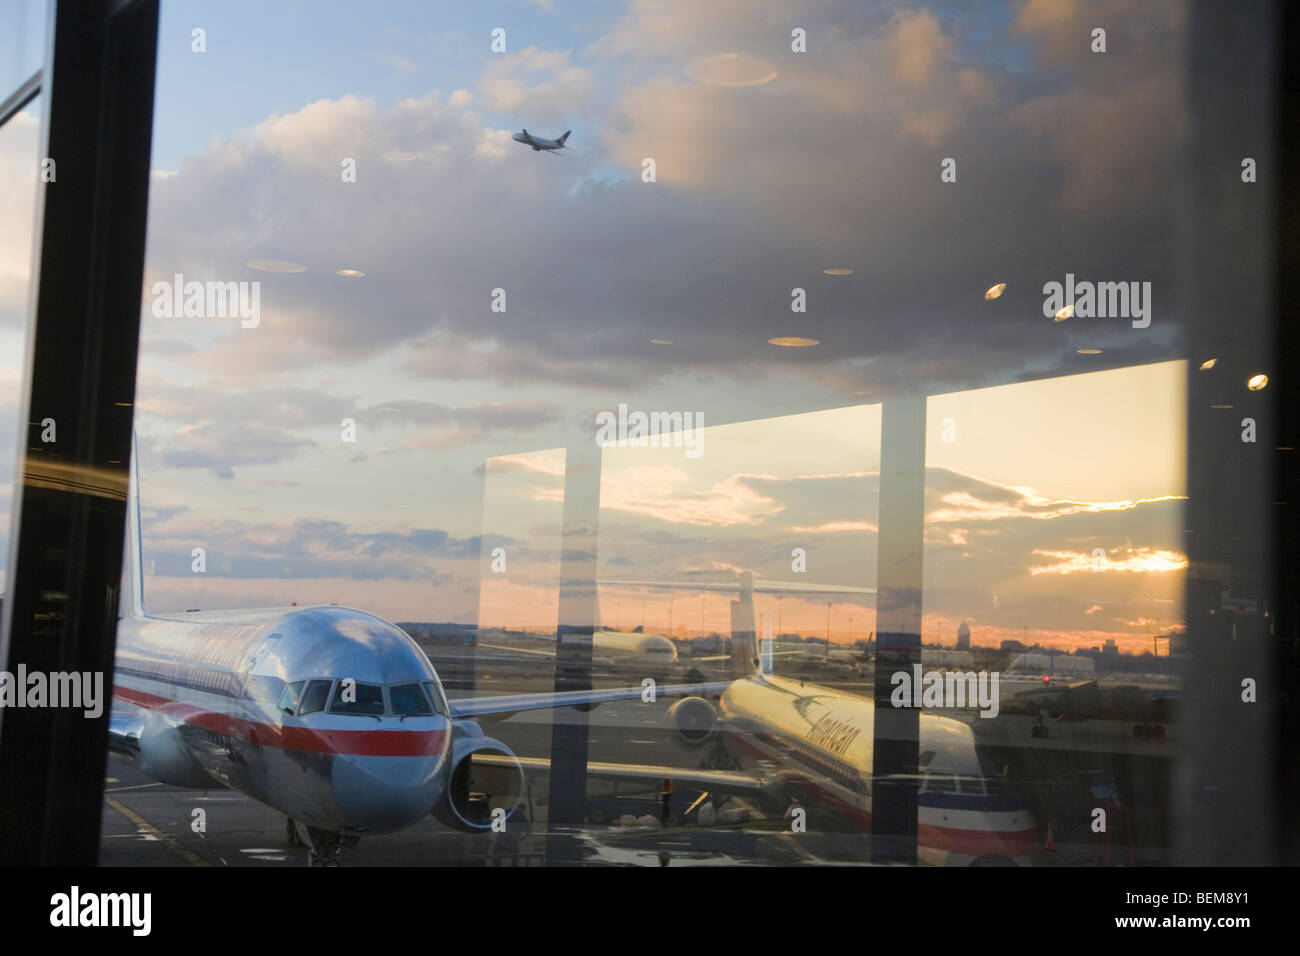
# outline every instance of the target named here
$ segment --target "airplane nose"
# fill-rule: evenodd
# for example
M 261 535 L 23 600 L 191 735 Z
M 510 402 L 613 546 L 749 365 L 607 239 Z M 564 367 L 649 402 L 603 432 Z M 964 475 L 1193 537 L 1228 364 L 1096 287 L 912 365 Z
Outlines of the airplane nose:
M 439 756 L 336 756 L 333 767 L 332 786 L 335 801 L 344 819 L 344 827 L 380 832 L 399 830 L 417 823 L 432 810 L 442 785 Z

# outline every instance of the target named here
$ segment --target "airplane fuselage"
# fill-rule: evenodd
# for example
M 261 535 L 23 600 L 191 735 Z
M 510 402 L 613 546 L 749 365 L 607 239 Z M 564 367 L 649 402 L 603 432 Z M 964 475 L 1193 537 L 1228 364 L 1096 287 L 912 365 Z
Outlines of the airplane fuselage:
M 449 785 L 453 723 L 436 673 L 414 640 L 393 625 L 358 610 L 328 606 L 122 619 L 119 626 L 114 681 L 114 727 L 129 730 L 136 743 L 131 757 L 150 777 L 183 787 L 232 787 L 310 827 L 342 833 L 385 833 L 409 827 L 427 816 Z
M 550 139 L 534 136 L 525 129 L 512 135 L 513 140 L 529 146 L 535 151 L 552 151 L 566 148 L 565 142 L 569 134 L 568 132 L 556 139 Z
M 758 675 L 733 682 L 720 697 L 718 713 L 725 746 L 743 769 L 780 777 L 785 792 L 837 826 L 847 823 L 850 829 L 871 832 L 872 818 L 874 702 L 852 694 L 773 675 Z M 954 866 L 995 859 L 1025 864 L 1037 847 L 1037 831 L 1028 808 L 981 769 L 970 726 L 953 718 L 921 713 L 919 748 L 923 762 L 918 811 L 918 860 L 927 863 Z

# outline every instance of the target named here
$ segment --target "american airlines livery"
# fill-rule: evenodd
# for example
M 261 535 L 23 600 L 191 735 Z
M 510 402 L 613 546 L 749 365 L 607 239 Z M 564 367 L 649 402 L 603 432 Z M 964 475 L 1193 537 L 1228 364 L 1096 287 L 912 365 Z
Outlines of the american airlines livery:
M 485 735 L 476 719 L 530 710 L 641 699 L 640 687 L 448 700 L 429 658 L 404 630 L 369 613 L 336 605 L 150 615 L 144 605 L 137 464 L 133 461 L 132 488 L 128 498 L 125 582 L 116 651 L 109 747 L 153 779 L 169 785 L 196 789 L 233 788 L 285 815 L 289 841 L 307 845 L 309 865 L 338 865 L 341 850 L 364 836 L 408 829 L 431 815 L 450 827 L 481 832 L 520 807 L 528 773 L 549 771 L 549 761 L 516 756 L 505 744 Z M 753 658 L 753 640 L 733 658 L 749 665 L 750 675 L 718 683 L 662 686 L 656 695 L 676 699 L 665 715 L 678 743 L 690 750 L 723 741 L 742 769 L 722 771 L 601 763 L 587 765 L 591 777 L 656 781 L 665 776 L 715 794 L 754 797 L 768 806 L 810 801 L 865 832 L 870 829 L 872 701 L 776 677 L 770 663 Z M 921 746 L 926 778 L 940 784 L 921 793 L 920 858 L 927 863 L 1024 862 L 1037 840 L 1028 810 L 982 775 L 969 726 L 951 718 L 921 715 Z

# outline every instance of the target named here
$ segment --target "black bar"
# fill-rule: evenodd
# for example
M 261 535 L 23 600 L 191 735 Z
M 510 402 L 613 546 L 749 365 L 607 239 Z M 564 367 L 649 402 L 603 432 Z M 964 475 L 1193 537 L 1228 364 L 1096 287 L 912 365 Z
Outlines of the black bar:
M 1188 31 L 1186 72 L 1192 125 L 1185 151 L 1190 175 L 1185 194 L 1188 377 L 1186 549 L 1189 561 L 1186 602 L 1189 653 L 1181 715 L 1174 862 L 1179 865 L 1257 865 L 1275 862 L 1277 829 L 1273 815 L 1276 762 L 1273 758 L 1279 680 L 1272 667 L 1271 640 L 1272 477 L 1278 444 L 1274 406 L 1280 366 L 1274 364 L 1276 199 L 1281 167 L 1273 127 L 1278 65 L 1273 61 L 1278 10 L 1267 0 L 1193 6 Z M 1246 388 L 1248 378 L 1265 372 L 1273 383 L 1262 392 Z M 1248 156 L 1257 162 L 1257 181 L 1243 182 L 1241 164 Z M 1244 702 L 1242 681 L 1255 681 L 1255 703 Z M 1255 442 L 1243 441 L 1247 418 L 1255 421 Z
M 56 163 L 56 181 L 44 185 L 37 218 L 40 226 L 35 315 L 28 335 L 26 431 L 20 430 L 9 582 L 0 641 L 4 670 L 103 673 L 103 713 L 93 720 L 72 708 L 7 708 L 0 723 L 0 864 L 93 865 L 97 857 L 123 547 L 146 227 L 158 15 L 157 0 L 131 3 L 83 2 L 56 4 L 52 51 L 41 86 L 44 97 L 43 155 Z M 49 419 L 54 419 L 54 442 L 41 440 Z

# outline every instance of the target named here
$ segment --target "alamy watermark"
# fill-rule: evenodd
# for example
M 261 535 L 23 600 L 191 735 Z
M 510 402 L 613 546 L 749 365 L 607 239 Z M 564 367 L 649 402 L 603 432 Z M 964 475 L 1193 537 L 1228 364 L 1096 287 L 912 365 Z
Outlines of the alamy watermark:
M 56 893 L 51 898 L 50 925 L 56 927 L 72 928 L 81 927 L 130 927 L 134 936 L 148 936 L 151 931 L 151 892 L 119 893 L 82 893 L 77 885 L 73 885 L 68 893 Z
M 677 447 L 686 449 L 685 458 L 699 458 L 703 452 L 703 414 L 699 412 L 655 412 L 629 411 L 627 404 L 619 404 L 617 416 L 613 411 L 602 411 L 596 415 L 597 431 L 595 440 L 598 446 L 657 448 Z
M 103 672 L 54 672 L 28 671 L 25 664 L 19 664 L 16 673 L 0 670 L 0 708 L 60 708 L 83 709 L 85 718 L 96 719 L 103 713 Z
M 182 274 L 177 273 L 171 281 L 162 280 L 154 283 L 150 289 L 153 295 L 152 314 L 158 318 L 240 318 L 242 328 L 256 328 L 260 323 L 260 281 L 201 282 L 194 280 L 186 282 Z
M 1072 307 L 1068 314 L 1084 318 L 1129 318 L 1133 328 L 1147 328 L 1151 321 L 1151 281 L 1105 282 L 1075 281 L 1074 273 L 1067 273 L 1065 284 L 1051 280 L 1043 286 L 1044 301 L 1043 312 L 1046 317 L 1060 317 L 1063 310 Z
M 897 708 L 954 708 L 979 707 L 981 718 L 995 718 L 999 711 L 999 672 L 950 672 L 932 671 L 923 674 L 920 664 L 912 666 L 912 672 L 899 671 L 892 674 L 890 680 L 894 687 L 890 697 L 891 705 Z

